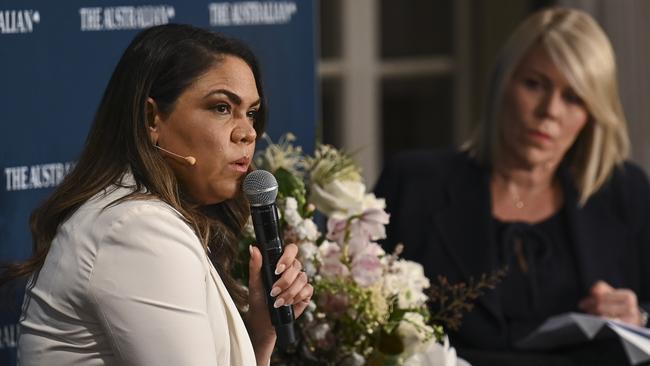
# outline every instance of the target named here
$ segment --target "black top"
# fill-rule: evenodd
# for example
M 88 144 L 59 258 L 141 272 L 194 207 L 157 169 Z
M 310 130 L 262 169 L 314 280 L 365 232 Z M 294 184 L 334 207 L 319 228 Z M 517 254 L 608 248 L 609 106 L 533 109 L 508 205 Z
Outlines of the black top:
M 563 209 L 541 222 L 532 224 L 521 222 L 505 222 L 493 218 L 497 248 L 497 260 L 500 266 L 508 268 L 508 273 L 499 286 L 499 290 L 509 343 L 513 344 L 522 339 L 536 328 L 549 317 L 569 310 L 576 311 L 580 292 L 575 256 L 571 249 L 565 216 Z

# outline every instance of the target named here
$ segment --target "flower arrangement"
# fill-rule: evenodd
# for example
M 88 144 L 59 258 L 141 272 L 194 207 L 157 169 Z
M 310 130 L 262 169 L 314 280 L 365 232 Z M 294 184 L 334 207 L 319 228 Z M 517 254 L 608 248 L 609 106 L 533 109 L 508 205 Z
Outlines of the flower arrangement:
M 312 302 L 297 324 L 302 340 L 295 352 L 280 354 L 275 362 L 287 365 L 457 365 L 457 358 L 454 349 L 450 347 L 442 326 L 432 324 L 432 318 L 442 325 L 450 318 L 453 326 L 458 324 L 460 311 L 472 308 L 466 301 L 480 295 L 480 289 L 494 285 L 483 277 L 476 286 L 450 285 L 441 277 L 438 284 L 431 285 L 420 264 L 399 258 L 401 246 L 393 253 L 385 253 L 377 241 L 386 237 L 385 226 L 389 221 L 384 200 L 367 192 L 358 167 L 349 156 L 328 145 L 318 145 L 312 157 L 305 155 L 300 146 L 293 146 L 294 136 L 288 133 L 276 144 L 270 142 L 266 149 L 256 154 L 254 162 L 257 168 L 267 170 L 274 174 L 279 184 L 278 204 L 285 243 L 296 243 L 300 249 L 299 256 L 314 288 Z M 432 295 L 441 300 L 449 300 L 450 293 L 453 299 L 436 314 L 431 314 L 427 303 Z M 242 244 L 243 249 L 255 240 L 252 225 L 248 225 Z M 320 231 L 316 222 L 326 229 L 324 233 Z

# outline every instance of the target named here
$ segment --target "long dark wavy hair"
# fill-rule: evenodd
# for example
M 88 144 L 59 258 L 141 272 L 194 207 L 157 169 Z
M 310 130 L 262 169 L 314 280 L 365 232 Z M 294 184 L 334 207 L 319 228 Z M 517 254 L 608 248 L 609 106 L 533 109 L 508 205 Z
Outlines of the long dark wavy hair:
M 248 64 L 254 76 L 261 104 L 254 126 L 258 136 L 262 135 L 266 119 L 266 108 L 258 61 L 250 49 L 240 41 L 206 30 L 187 25 L 169 24 L 150 28 L 139 33 L 125 51 L 112 75 L 97 111 L 82 153 L 76 166 L 46 201 L 31 214 L 30 223 L 33 241 L 33 255 L 24 262 L 5 265 L 0 284 L 39 272 L 59 227 L 65 221 L 85 202 L 102 190 L 117 183 L 126 171 L 131 170 L 136 183 L 135 192 L 122 199 L 145 198 L 158 198 L 178 210 L 192 227 L 204 246 L 214 254 L 211 259 L 240 310 L 246 303 L 245 292 L 231 273 L 236 262 L 238 251 L 238 237 L 249 215 L 248 204 L 241 193 L 235 198 L 218 204 L 201 207 L 191 202 L 183 192 L 176 177 L 150 140 L 146 118 L 146 99 L 152 97 L 163 114 L 171 113 L 179 96 L 200 76 L 228 55 L 238 57 Z M 147 194 L 139 193 L 146 189 Z

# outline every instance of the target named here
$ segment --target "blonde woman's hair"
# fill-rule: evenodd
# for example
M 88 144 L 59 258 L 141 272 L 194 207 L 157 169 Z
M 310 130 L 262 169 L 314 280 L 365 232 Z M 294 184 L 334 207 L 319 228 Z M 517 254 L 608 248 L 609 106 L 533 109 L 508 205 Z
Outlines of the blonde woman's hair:
M 615 167 L 628 158 L 630 146 L 625 117 L 618 92 L 617 72 L 613 49 L 603 30 L 591 16 L 581 10 L 559 7 L 552 7 L 535 13 L 526 19 L 514 32 L 503 47 L 490 77 L 482 120 L 475 134 L 464 146 L 476 160 L 489 166 L 498 158 L 502 127 L 501 112 L 505 88 L 523 58 L 532 47 L 540 45 L 547 51 L 554 63 L 567 79 L 575 92 L 584 102 L 590 118 L 565 157 L 569 165 L 574 182 L 579 192 L 581 205 L 606 182 Z

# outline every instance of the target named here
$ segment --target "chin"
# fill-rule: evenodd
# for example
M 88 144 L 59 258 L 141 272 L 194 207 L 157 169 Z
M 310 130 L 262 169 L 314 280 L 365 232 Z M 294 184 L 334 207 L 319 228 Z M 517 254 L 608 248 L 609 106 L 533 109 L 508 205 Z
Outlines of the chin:
M 530 154 L 526 156 L 524 156 L 524 161 L 526 165 L 532 168 L 533 167 L 537 167 L 543 165 L 545 165 L 553 161 L 553 157 L 547 154 Z
M 219 203 L 235 198 L 240 194 L 240 190 L 239 187 L 233 187 L 233 189 L 227 189 L 229 190 L 220 189 L 218 192 L 214 191 L 209 200 L 211 202 L 208 204 L 215 204 Z
M 533 166 L 547 162 L 551 158 L 553 154 L 546 150 L 535 147 L 529 146 L 522 146 L 517 149 L 513 150 L 513 154 L 519 162 L 525 165 L 529 166 Z

